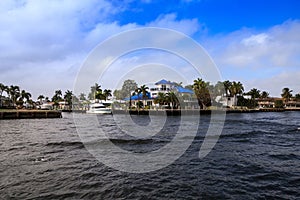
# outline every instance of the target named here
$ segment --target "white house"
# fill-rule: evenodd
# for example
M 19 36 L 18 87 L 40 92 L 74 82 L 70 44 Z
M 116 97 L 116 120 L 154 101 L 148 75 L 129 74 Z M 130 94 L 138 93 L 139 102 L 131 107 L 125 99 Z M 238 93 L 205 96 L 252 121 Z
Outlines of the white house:
M 163 93 L 166 94 L 172 91 L 176 91 L 178 94 L 182 95 L 187 94 L 191 95 L 195 93 L 193 91 L 179 86 L 171 82 L 164 79 L 163 79 L 153 84 L 155 85 L 148 86 L 149 88 L 149 93 L 147 94 L 147 98 L 143 100 L 145 103 L 145 105 L 150 106 L 158 107 L 158 105 L 154 104 L 154 99 L 157 98 L 159 93 Z M 129 98 L 124 99 L 127 101 L 130 100 L 132 101 L 132 105 L 136 105 L 136 103 L 138 100 L 142 100 L 142 96 L 142 94 L 139 96 L 136 95 Z M 192 107 L 192 103 L 198 102 L 196 101 L 192 101 L 191 98 L 189 100 L 185 100 L 184 102 L 189 108 Z

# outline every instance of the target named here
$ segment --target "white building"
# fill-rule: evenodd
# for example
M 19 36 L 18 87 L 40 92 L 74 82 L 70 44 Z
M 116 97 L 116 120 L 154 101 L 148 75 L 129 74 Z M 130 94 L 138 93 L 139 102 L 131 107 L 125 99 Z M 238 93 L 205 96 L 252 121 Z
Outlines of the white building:
M 136 105 L 137 102 L 143 100 L 146 106 L 154 107 L 158 107 L 159 106 L 158 104 L 154 104 L 154 100 L 157 98 L 159 93 L 167 94 L 167 93 L 176 91 L 177 93 L 178 94 L 183 96 L 183 95 L 187 94 L 191 96 L 195 93 L 193 91 L 179 86 L 171 82 L 164 79 L 161 80 L 157 82 L 153 85 L 152 86 L 148 85 L 149 89 L 149 94 L 148 94 L 146 99 L 144 99 L 142 98 L 142 94 L 140 94 L 140 96 L 135 95 L 130 98 L 132 99 L 126 98 L 127 101 L 130 100 L 132 101 L 132 105 Z M 184 103 L 187 105 L 184 107 L 188 108 L 192 108 L 192 104 L 197 104 L 197 101 L 194 100 L 193 101 L 191 97 L 189 99 L 184 100 Z

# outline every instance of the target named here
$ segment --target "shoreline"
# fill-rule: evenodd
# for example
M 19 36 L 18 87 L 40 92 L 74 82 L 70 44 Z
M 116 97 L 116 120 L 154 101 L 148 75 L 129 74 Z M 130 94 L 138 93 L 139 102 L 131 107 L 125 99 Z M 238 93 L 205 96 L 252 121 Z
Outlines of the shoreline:
M 189 109 L 181 110 L 174 109 L 154 110 L 113 110 L 112 113 L 115 114 L 119 114 L 142 115 L 163 115 L 172 116 L 187 115 L 210 114 L 213 112 L 216 113 L 227 113 L 225 114 L 234 113 L 247 113 L 270 112 L 277 112 L 296 111 L 300 111 L 300 108 L 273 108 L 251 109 L 243 109 L 239 108 L 239 109 L 204 109 L 200 110 L 194 109 L 187 110 Z M 65 110 L 33 110 L 19 109 L 21 110 L 13 109 L 0 109 L 0 120 L 13 119 L 32 119 L 55 118 L 62 118 L 62 112 L 66 112 Z M 68 110 L 67 112 L 85 113 L 83 110 Z
M 61 111 L 53 110 L 21 110 L 11 109 L 13 110 L 8 109 L 2 110 L 0 108 L 0 120 L 13 119 L 33 119 L 52 118 L 62 118 L 62 114 Z
M 227 113 L 225 114 L 234 113 L 248 113 L 269 112 L 275 112 L 296 111 L 300 111 L 300 108 L 290 108 L 286 109 L 282 108 L 266 108 L 262 109 L 213 109 L 206 109 L 198 110 L 194 109 L 188 110 L 167 109 L 163 110 L 113 110 L 113 114 L 128 114 L 128 113 L 132 115 L 159 115 L 176 116 L 183 114 L 184 115 L 189 115 L 206 114 L 210 114 L 213 112 L 218 113 Z

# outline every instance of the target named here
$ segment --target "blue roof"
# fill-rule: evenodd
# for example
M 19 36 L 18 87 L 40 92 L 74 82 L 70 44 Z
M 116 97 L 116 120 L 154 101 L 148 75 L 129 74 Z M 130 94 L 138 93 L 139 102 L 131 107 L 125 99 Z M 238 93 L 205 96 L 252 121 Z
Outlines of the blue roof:
M 132 100 L 142 100 L 143 98 L 143 94 L 142 93 L 138 95 L 135 95 L 131 96 L 131 101 Z M 146 94 L 148 99 L 152 98 L 151 97 L 151 95 L 148 91 Z M 130 98 L 128 97 L 123 100 L 127 101 L 130 100 Z
M 195 93 L 191 90 L 178 86 L 175 87 L 179 93 L 186 93 L 193 94 Z
M 155 85 L 164 84 L 174 84 L 172 83 L 171 82 L 164 79 L 163 79 L 161 80 L 156 83 L 155 84 Z

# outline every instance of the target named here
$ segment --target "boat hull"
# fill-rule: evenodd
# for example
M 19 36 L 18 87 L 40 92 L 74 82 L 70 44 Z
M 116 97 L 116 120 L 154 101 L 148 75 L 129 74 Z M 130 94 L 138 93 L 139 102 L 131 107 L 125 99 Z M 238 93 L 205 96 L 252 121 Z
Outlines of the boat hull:
M 85 112 L 88 114 L 112 114 L 112 113 L 111 109 L 100 109 L 102 110 L 98 109 L 100 110 L 89 110 Z

